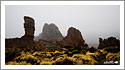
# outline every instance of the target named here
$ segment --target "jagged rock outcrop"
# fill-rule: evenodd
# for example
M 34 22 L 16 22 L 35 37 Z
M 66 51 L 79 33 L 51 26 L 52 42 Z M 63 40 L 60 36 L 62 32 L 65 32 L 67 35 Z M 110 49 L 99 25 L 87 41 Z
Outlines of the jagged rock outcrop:
M 25 31 L 25 35 L 20 38 L 22 38 L 26 39 L 33 40 L 34 36 L 35 27 L 35 23 L 33 18 L 26 16 L 24 16 L 24 21 L 25 21 L 24 25 Z
M 30 48 L 34 45 L 32 45 L 34 42 L 33 38 L 34 38 L 35 24 L 34 19 L 30 17 L 26 16 L 24 16 L 24 21 L 25 21 L 24 25 L 25 31 L 25 35 L 20 38 L 18 38 L 6 39 L 5 42 L 7 49 L 9 47 L 10 48 L 14 47 L 19 48 L 24 48 L 25 46 L 25 48 L 29 46 L 27 45 L 31 45 Z
M 56 25 L 52 23 L 53 24 L 49 24 L 45 23 L 43 27 L 42 33 L 40 34 L 38 34 L 40 35 L 36 37 L 35 40 L 37 40 L 37 41 L 41 39 L 42 40 L 55 42 L 59 41 L 63 39 L 63 37 L 61 33 Z
M 73 45 L 74 46 L 84 46 L 85 42 L 82 36 L 80 31 L 77 29 L 73 27 L 70 27 L 68 30 L 67 36 L 63 39 L 63 40 L 69 44 Z
M 99 38 L 99 44 L 98 49 L 108 49 L 108 51 L 120 51 L 120 40 L 115 38 L 116 37 L 109 37 L 108 39 L 104 39 L 104 40 L 101 38 Z
M 11 60 L 15 57 L 19 55 L 20 55 L 21 51 L 24 51 L 28 49 L 31 50 L 39 50 L 40 49 L 40 45 L 42 45 L 37 42 L 33 40 L 34 36 L 35 26 L 34 27 L 35 24 L 34 19 L 30 17 L 26 16 L 24 16 L 24 21 L 25 21 L 24 25 L 25 31 L 25 35 L 20 38 L 10 38 L 12 39 L 8 38 L 10 39 L 5 39 L 5 56 L 6 60 L 5 58 L 6 62 Z

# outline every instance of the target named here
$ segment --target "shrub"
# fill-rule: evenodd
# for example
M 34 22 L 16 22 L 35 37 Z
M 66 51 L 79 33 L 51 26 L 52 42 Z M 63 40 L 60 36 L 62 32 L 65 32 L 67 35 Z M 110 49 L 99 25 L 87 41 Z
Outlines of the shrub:
M 91 57 L 92 58 L 96 60 L 100 57 L 100 54 L 97 52 L 93 53 L 87 52 L 86 55 Z
M 66 57 L 62 58 L 64 57 L 60 57 L 58 58 L 54 61 L 51 63 L 54 65 L 71 65 L 76 64 L 76 59 L 75 59 L 71 57 Z
M 25 62 L 27 61 L 22 61 L 18 64 L 21 65 L 30 65 L 32 64 Z
M 63 57 L 64 58 L 68 57 L 67 54 L 62 54 L 64 55 L 60 55 L 59 57 Z
M 88 55 L 86 55 L 82 58 L 83 64 L 88 65 L 92 65 L 97 64 L 97 61 L 90 56 Z
M 106 58 L 106 56 L 108 52 L 102 49 L 98 49 L 97 51 L 92 54 L 93 53 L 89 53 L 90 56 L 94 59 L 100 63 L 98 64 L 103 64 L 103 62 Z
M 33 55 L 36 56 L 40 56 L 42 54 L 39 52 L 34 52 Z
M 75 53 L 72 57 L 77 59 L 77 63 L 81 62 L 79 63 L 81 64 L 88 65 L 92 65 L 97 64 L 97 61 L 94 59 L 89 55 L 76 54 Z
M 39 64 L 42 65 L 52 65 L 52 63 L 48 61 L 43 61 Z
M 74 50 L 73 49 L 72 54 L 79 54 L 81 52 L 78 50 Z
M 65 52 L 61 52 L 56 50 L 53 54 L 55 55 L 53 56 L 57 56 L 65 54 L 63 53 Z
M 89 51 L 92 53 L 94 53 L 97 49 L 95 47 L 91 47 L 90 49 L 89 47 Z
M 85 55 L 87 51 L 86 50 L 82 50 L 81 53 L 82 54 L 84 54 Z
M 48 49 L 49 52 L 53 52 L 56 51 L 52 48 Z
M 73 53 L 72 55 L 72 52 L 68 52 L 67 55 L 70 57 L 72 57 Z
M 18 65 L 20 64 L 15 61 L 14 62 L 12 61 L 9 62 L 5 64 L 8 65 Z
M 40 60 L 32 55 L 30 55 L 32 54 L 27 52 L 26 54 L 22 54 L 22 55 L 15 58 L 14 61 L 21 62 L 22 61 L 26 61 L 27 63 L 36 64 L 37 64 L 37 60 Z
M 105 56 L 109 53 L 103 49 L 98 49 L 97 52 L 94 53 L 99 53 L 97 54 L 101 57 L 107 57 Z
M 120 64 L 120 53 L 108 53 L 106 57 L 106 60 L 109 61 L 115 61 L 113 62 L 118 61 L 118 64 Z
M 47 58 L 51 58 L 53 56 L 49 53 L 47 53 L 46 56 Z
M 6 64 L 8 65 L 30 65 L 32 64 L 28 63 L 25 61 L 18 62 L 14 61 L 11 61 Z
M 79 54 L 75 54 L 71 57 L 78 59 L 82 59 L 84 56 L 85 55 Z

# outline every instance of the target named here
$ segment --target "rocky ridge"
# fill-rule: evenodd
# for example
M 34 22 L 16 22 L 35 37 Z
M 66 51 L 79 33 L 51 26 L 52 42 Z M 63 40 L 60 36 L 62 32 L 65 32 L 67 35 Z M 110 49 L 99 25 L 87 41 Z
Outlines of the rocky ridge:
M 99 38 L 99 44 L 98 49 L 105 49 L 106 51 L 116 53 L 120 51 L 120 40 L 115 38 L 116 37 L 108 37 L 110 38 L 106 39 Z

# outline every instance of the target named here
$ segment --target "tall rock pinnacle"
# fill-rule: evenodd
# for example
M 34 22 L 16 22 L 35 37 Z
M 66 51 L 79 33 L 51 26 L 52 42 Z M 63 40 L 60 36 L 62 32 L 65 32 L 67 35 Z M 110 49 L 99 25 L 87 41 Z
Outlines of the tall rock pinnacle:
M 35 23 L 33 18 L 26 16 L 24 16 L 24 21 L 25 21 L 24 25 L 25 31 L 25 35 L 21 37 L 24 39 L 33 40 L 34 36 L 35 27 Z

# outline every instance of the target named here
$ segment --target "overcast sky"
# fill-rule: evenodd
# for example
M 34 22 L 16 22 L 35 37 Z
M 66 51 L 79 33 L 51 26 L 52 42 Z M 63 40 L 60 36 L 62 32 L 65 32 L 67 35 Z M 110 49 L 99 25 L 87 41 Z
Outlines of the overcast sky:
M 120 38 L 120 6 L 118 5 L 81 5 L 74 5 L 76 6 L 70 5 L 49 5 L 39 5 L 35 6 L 31 5 L 30 6 L 22 5 L 6 5 L 5 8 L 5 37 L 8 38 L 12 38 L 19 37 L 19 38 L 24 35 L 24 30 L 23 25 L 24 21 L 23 17 L 25 16 L 29 16 L 35 19 L 35 36 L 40 35 L 38 34 L 42 32 L 42 30 L 44 23 L 49 23 L 47 24 L 54 23 L 58 27 L 63 36 L 65 36 L 67 35 L 67 31 L 69 27 L 74 27 L 80 30 L 82 34 L 83 38 L 84 40 L 85 38 L 86 43 L 90 44 L 90 45 L 94 44 L 98 44 L 99 38 L 99 37 L 104 38 L 106 38 L 112 36 L 119 38 Z

